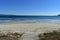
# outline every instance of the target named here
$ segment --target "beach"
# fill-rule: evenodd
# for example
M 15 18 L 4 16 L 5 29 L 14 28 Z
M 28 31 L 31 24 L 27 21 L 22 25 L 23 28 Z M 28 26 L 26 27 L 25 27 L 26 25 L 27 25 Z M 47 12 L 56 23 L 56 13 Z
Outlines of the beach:
M 27 32 L 34 32 L 39 33 L 48 32 L 53 30 L 57 30 L 60 29 L 60 23 L 56 22 L 12 22 L 8 23 L 0 23 L 0 31 L 5 31 L 18 32 L 22 32 L 20 33 Z
M 15 36 L 14 35 L 16 34 L 14 34 L 15 32 L 18 33 L 20 35 L 22 33 L 23 35 L 21 37 L 18 38 L 18 40 L 39 40 L 39 38 L 38 35 L 43 33 L 51 32 L 55 30 L 59 30 L 60 31 L 60 22 L 7 22 L 7 23 L 0 23 L 0 34 L 2 32 L 4 35 L 8 36 L 7 33 L 10 35 L 10 33 L 13 33 L 14 35 L 13 36 L 11 36 L 13 40 L 15 39 Z M 3 39 L 3 36 L 2 39 Z M 14 36 L 14 38 L 13 37 Z M 19 33 L 20 33 L 20 34 Z M 10 37 L 9 37 L 10 38 Z M 16 39 L 17 39 L 17 38 Z M 6 40 L 7 40 L 7 39 Z

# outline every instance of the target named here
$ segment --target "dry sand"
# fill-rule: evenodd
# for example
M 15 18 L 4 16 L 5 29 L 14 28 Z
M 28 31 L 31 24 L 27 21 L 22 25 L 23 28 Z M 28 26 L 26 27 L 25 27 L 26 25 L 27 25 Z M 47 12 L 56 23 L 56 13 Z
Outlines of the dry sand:
M 19 32 L 32 32 L 41 33 L 50 31 L 60 29 L 60 23 L 54 22 L 13 22 L 9 23 L 0 23 L 0 30 L 2 31 L 6 31 Z
M 0 23 L 0 31 L 5 33 L 8 32 L 17 32 L 24 33 L 21 38 L 18 39 L 20 40 L 38 40 L 38 34 L 40 33 L 49 32 L 53 30 L 56 30 L 60 29 L 60 23 L 54 22 L 12 22 L 10 23 Z

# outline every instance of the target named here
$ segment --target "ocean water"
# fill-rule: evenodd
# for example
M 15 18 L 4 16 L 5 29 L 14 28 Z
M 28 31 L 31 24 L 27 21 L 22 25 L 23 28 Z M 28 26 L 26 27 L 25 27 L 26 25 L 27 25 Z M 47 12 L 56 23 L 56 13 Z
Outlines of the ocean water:
M 43 22 L 44 20 L 44 22 L 49 21 L 56 22 L 60 22 L 60 16 L 20 16 L 8 15 L 2 15 L 4 16 L 0 15 L 0 22 L 13 22 L 22 21 L 33 22 L 37 22 L 35 21 L 39 22 Z

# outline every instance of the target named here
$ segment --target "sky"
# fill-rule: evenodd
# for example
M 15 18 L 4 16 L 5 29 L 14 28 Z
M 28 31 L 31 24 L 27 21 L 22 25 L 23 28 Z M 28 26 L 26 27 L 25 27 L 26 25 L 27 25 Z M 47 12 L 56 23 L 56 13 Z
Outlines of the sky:
M 56 15 L 60 14 L 60 0 L 0 0 L 0 14 L 4 14 L 17 15 Z

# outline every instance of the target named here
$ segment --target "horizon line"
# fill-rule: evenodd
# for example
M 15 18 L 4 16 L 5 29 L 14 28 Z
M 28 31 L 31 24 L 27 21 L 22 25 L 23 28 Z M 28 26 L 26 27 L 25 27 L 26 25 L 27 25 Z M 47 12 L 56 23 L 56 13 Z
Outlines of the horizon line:
M 23 16 L 58 16 L 60 14 L 56 15 L 31 15 L 33 14 L 29 15 L 24 15 L 12 14 L 0 14 L 1 15 L 12 15 Z

